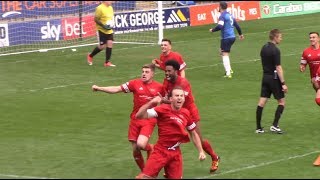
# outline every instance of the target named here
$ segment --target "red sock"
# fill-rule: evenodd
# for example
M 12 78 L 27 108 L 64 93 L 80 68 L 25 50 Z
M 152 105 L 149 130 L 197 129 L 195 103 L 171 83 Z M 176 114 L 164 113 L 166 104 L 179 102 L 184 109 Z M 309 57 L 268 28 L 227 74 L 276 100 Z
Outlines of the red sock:
M 316 103 L 320 106 L 320 98 L 315 98 Z
M 143 170 L 144 166 L 144 161 L 141 151 L 133 151 L 133 156 L 136 163 L 139 167 L 141 171 Z
M 213 150 L 213 149 L 208 141 L 209 140 L 203 140 L 202 145 L 203 148 L 205 152 L 211 156 L 212 160 L 217 160 L 218 158 L 214 151 Z

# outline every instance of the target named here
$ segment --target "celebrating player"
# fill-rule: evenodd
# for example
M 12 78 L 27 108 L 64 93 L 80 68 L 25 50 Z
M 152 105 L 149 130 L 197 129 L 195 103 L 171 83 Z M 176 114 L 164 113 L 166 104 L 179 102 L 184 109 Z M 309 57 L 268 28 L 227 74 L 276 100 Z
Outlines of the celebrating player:
M 199 152 L 199 159 L 203 161 L 206 157 L 203 151 L 199 136 L 195 130 L 196 125 L 191 119 L 189 111 L 182 107 L 185 101 L 185 95 L 183 89 L 180 87 L 174 87 L 169 96 L 171 104 L 162 104 L 159 106 L 149 109 L 151 107 L 161 102 L 161 97 L 156 97 L 146 104 L 142 106 L 135 116 L 138 118 L 157 118 L 158 132 L 158 140 L 154 147 L 154 150 L 147 162 L 145 167 L 143 170 L 136 178 L 144 178 L 142 179 L 156 178 L 161 169 L 164 168 L 167 178 L 172 179 L 182 179 L 183 170 L 182 155 L 179 145 L 182 143 L 190 142 L 188 134 L 185 130 L 186 128 L 189 132 L 195 145 Z
M 180 68 L 178 72 L 178 75 L 182 77 L 185 77 L 185 72 L 186 64 L 181 55 L 177 52 L 172 51 L 172 45 L 171 40 L 167 39 L 162 39 L 161 46 L 162 53 L 160 55 L 160 59 L 156 59 L 152 60 L 152 63 L 156 65 L 156 67 L 160 68 L 161 70 L 165 71 L 165 64 L 167 60 L 173 59 L 177 60 L 180 65 Z
M 231 50 L 231 48 L 234 43 L 236 39 L 236 37 L 234 32 L 234 28 L 235 26 L 238 32 L 240 41 L 241 40 L 245 38 L 244 37 L 241 31 L 241 29 L 236 20 L 228 11 L 227 13 L 227 3 L 225 2 L 220 2 L 219 11 L 221 14 L 219 18 L 218 24 L 215 28 L 211 29 L 209 29 L 209 32 L 215 32 L 221 30 L 221 42 L 220 47 L 222 59 L 225 70 L 226 73 L 224 77 L 228 78 L 232 78 L 232 74 L 233 72 L 231 67 L 229 55 Z
M 152 145 L 148 143 L 150 137 L 156 124 L 156 119 L 152 119 L 147 121 L 137 120 L 135 116 L 141 106 L 148 102 L 160 93 L 162 89 L 162 84 L 153 80 L 155 68 L 154 64 L 147 64 L 142 67 L 141 79 L 134 79 L 129 81 L 125 83 L 120 86 L 116 86 L 100 87 L 96 85 L 91 86 L 93 91 L 100 91 L 112 94 L 121 92 L 128 93 L 132 92 L 134 96 L 133 101 L 134 105 L 133 110 L 130 116 L 131 120 L 130 121 L 128 133 L 128 140 L 132 143 L 133 151 L 133 156 L 135 160 L 141 171 L 143 170 L 144 166 L 144 160 L 142 154 L 140 150 L 146 150 L 149 156 L 153 149 Z
M 181 86 L 185 93 L 185 102 L 183 106 L 185 108 L 189 110 L 191 115 L 191 119 L 196 123 L 196 130 L 199 135 L 201 140 L 202 146 L 205 152 L 211 156 L 212 161 L 212 165 L 210 169 L 211 173 L 215 172 L 218 168 L 219 160 L 219 158 L 215 153 L 208 140 L 202 138 L 202 137 L 200 129 L 200 117 L 198 109 L 195 103 L 195 101 L 192 93 L 191 86 L 187 79 L 180 76 L 179 77 L 177 73 L 180 67 L 178 62 L 174 60 L 170 60 L 166 62 L 165 67 L 166 68 L 165 73 L 166 78 L 164 80 L 163 84 L 163 88 L 162 95 L 167 98 L 169 94 L 175 86 Z M 165 102 L 165 97 L 164 100 Z
M 317 32 L 310 32 L 309 35 L 310 46 L 304 50 L 301 58 L 300 65 L 300 72 L 305 72 L 307 64 L 308 65 L 309 65 L 310 72 L 311 82 L 315 91 L 316 91 L 316 96 L 315 100 L 318 105 L 320 105 L 320 91 L 319 93 L 320 86 L 319 81 L 316 80 L 317 72 L 317 71 L 320 67 L 320 58 L 319 33 Z M 317 75 L 320 76 L 320 74 Z
M 316 92 L 316 100 L 315 98 L 316 103 L 320 106 L 320 88 L 318 88 Z M 315 80 L 319 87 L 320 85 L 320 67 L 319 67 L 317 72 L 316 75 L 316 76 Z

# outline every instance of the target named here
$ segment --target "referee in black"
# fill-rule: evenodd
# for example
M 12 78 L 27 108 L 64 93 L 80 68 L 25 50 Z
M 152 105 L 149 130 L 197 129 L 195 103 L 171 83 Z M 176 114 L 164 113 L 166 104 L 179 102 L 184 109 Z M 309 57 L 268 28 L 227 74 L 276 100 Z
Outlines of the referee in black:
M 283 73 L 283 69 L 281 65 L 280 55 L 280 51 L 277 45 L 281 42 L 282 38 L 281 32 L 277 29 L 270 30 L 269 37 L 270 41 L 265 44 L 262 48 L 260 53 L 262 64 L 263 70 L 263 74 L 261 88 L 261 92 L 260 97 L 256 111 L 256 133 L 263 133 L 265 132 L 261 125 L 261 120 L 263 109 L 268 100 L 272 93 L 274 97 L 278 102 L 278 106 L 276 110 L 273 123 L 270 128 L 270 131 L 280 134 L 284 133 L 279 127 L 279 120 L 283 112 L 285 104 L 285 93 L 287 93 L 288 89 L 287 85 L 286 85 Z

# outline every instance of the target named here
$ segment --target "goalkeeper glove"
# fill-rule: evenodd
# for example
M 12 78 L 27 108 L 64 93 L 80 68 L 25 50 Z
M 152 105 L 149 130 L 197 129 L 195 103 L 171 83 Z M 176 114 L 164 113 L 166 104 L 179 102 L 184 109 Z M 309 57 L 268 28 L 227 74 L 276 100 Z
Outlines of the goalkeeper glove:
M 113 28 L 109 25 L 104 25 L 103 28 L 107 30 L 111 30 Z

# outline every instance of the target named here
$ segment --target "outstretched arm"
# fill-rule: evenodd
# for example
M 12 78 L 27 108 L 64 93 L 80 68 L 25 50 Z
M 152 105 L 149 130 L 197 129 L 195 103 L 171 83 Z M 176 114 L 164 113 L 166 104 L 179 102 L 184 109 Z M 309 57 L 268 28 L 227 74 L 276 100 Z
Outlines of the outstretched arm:
M 235 19 L 234 18 L 234 23 L 233 24 L 237 31 L 239 35 L 240 40 L 244 39 L 244 37 L 242 33 L 242 31 L 239 25 Z
M 160 64 L 158 59 L 153 59 L 152 61 L 152 65 L 153 63 L 157 68 L 161 69 Z
M 180 76 L 184 78 L 185 78 L 185 70 L 184 69 L 180 71 Z
M 138 119 L 145 119 L 153 117 L 157 117 L 156 112 L 152 112 L 148 113 L 148 109 L 154 105 L 155 104 L 157 104 L 161 102 L 161 98 L 160 96 L 156 96 L 156 97 L 152 99 L 152 100 L 140 107 L 139 111 L 137 112 L 135 117 Z
M 209 29 L 210 32 L 215 32 L 221 30 L 223 27 L 223 25 L 219 24 L 214 28 Z
M 117 93 L 122 92 L 121 86 L 114 86 L 102 87 L 95 85 L 93 85 L 92 88 L 93 91 L 101 91 L 106 93 L 113 94 Z
M 197 132 L 195 131 L 197 130 L 194 130 L 190 132 L 190 134 L 192 138 L 192 140 L 199 153 L 199 160 L 201 160 L 201 161 L 205 159 L 206 157 L 206 156 L 202 147 L 200 138 Z

